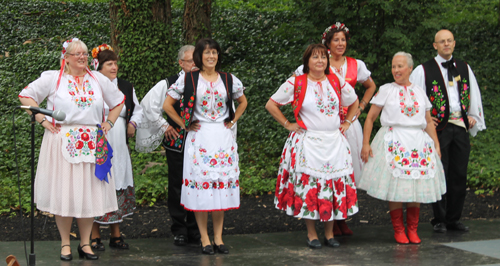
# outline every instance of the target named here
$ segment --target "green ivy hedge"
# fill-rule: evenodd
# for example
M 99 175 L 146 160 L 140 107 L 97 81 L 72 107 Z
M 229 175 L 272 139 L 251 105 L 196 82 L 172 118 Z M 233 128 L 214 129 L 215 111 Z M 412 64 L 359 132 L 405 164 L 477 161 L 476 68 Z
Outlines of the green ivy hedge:
M 413 54 L 417 64 L 434 56 L 432 45 L 433 35 L 441 27 L 451 28 L 457 40 L 455 56 L 466 59 L 475 72 L 481 89 L 488 129 L 472 139 L 472 149 L 469 167 L 469 185 L 481 193 L 494 193 L 500 185 L 497 163 L 500 155 L 496 144 L 500 143 L 498 138 L 500 107 L 498 80 L 500 70 L 494 61 L 500 57 L 500 30 L 489 14 L 483 21 L 477 15 L 473 21 L 448 22 L 439 16 L 440 1 L 424 1 L 425 8 L 420 8 L 410 3 L 402 6 L 397 3 L 378 0 L 362 6 L 356 1 L 341 1 L 345 6 L 332 7 L 333 1 L 322 1 L 320 7 L 289 4 L 292 1 L 280 1 L 279 9 L 267 8 L 263 11 L 258 8 L 265 3 L 259 0 L 255 7 L 230 9 L 225 6 L 235 5 L 235 0 L 217 1 L 212 14 L 213 37 L 222 45 L 222 69 L 236 75 L 244 84 L 249 105 L 239 124 L 238 133 L 241 172 L 240 181 L 243 194 L 257 194 L 270 192 L 274 190 L 279 157 L 287 135 L 286 130 L 277 124 L 263 108 L 267 100 L 301 62 L 302 53 L 309 43 L 317 42 L 325 27 L 338 20 L 345 22 L 352 31 L 348 54 L 365 61 L 377 85 L 391 82 L 390 59 L 395 52 L 403 49 Z M 58 68 L 61 43 L 71 37 L 79 37 L 91 48 L 102 43 L 110 43 L 108 3 L 89 2 L 23 1 L 0 0 L 0 28 L 2 33 L 0 40 L 0 109 L 9 119 L 0 126 L 0 215 L 18 207 L 17 186 L 13 149 L 11 116 L 13 106 L 19 105 L 17 97 L 20 90 L 46 70 Z M 121 53 L 120 75 L 134 83 L 140 99 L 158 81 L 179 70 L 175 63 L 175 52 L 181 45 L 181 30 L 182 9 L 173 9 L 172 29 L 141 19 L 133 21 L 122 20 L 122 26 L 130 30 L 122 32 L 127 40 L 124 47 L 134 47 Z M 138 203 L 149 204 L 164 200 L 166 195 L 168 169 L 159 150 L 149 154 L 132 153 Z M 20 111 L 16 119 L 17 147 L 20 152 L 21 182 L 23 207 L 28 209 L 29 195 L 29 117 Z M 137 34 L 148 30 L 160 32 L 157 38 L 151 37 L 142 39 Z M 36 152 L 41 144 L 42 129 L 37 127 Z M 283 107 L 283 111 L 288 118 L 292 118 L 291 107 Z M 149 162 L 160 163 L 139 174 Z M 167 40 L 165 30 L 171 30 L 173 38 Z M 360 119 L 362 123 L 366 113 Z M 360 88 L 360 96 L 364 91 Z

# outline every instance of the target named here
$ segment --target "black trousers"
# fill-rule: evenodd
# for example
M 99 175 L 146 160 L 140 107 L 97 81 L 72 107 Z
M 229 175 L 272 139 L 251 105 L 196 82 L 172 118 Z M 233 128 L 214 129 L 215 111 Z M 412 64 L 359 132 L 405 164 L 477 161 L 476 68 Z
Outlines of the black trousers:
M 467 169 L 471 147 L 470 145 L 469 134 L 464 128 L 448 123 L 446 127 L 441 131 L 437 131 L 442 157 L 441 158 L 445 173 L 447 191 L 441 200 L 433 204 L 434 219 L 431 224 L 441 223 L 450 224 L 456 223 L 461 217 L 466 195 L 467 181 Z
M 200 235 L 194 214 L 194 213 L 186 210 L 180 205 L 181 191 L 183 183 L 183 153 L 180 153 L 166 150 L 166 155 L 168 166 L 168 195 L 167 204 L 171 218 L 173 222 L 171 229 L 173 235 L 183 235 L 193 240 L 199 239 Z

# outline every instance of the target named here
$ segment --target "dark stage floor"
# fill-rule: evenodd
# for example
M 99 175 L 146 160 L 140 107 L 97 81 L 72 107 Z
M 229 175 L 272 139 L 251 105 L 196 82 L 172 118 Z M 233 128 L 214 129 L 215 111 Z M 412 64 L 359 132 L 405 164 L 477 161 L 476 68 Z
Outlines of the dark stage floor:
M 78 258 L 76 249 L 78 241 L 72 242 L 72 251 L 75 257 L 72 262 L 61 262 L 59 259 L 60 241 L 39 241 L 35 243 L 36 265 L 118 265 L 200 265 L 204 266 L 213 265 L 326 265 L 441 265 L 445 266 L 478 265 L 500 265 L 500 219 L 490 219 L 488 220 L 472 220 L 465 222 L 472 230 L 467 233 L 449 232 L 445 234 L 434 233 L 430 224 L 422 222 L 419 227 L 419 235 L 423 242 L 419 245 L 399 245 L 394 242 L 392 226 L 375 226 L 353 227 L 355 235 L 350 237 L 337 237 L 342 247 L 333 249 L 325 247 L 318 250 L 311 250 L 306 245 L 306 232 L 230 235 L 224 237 L 225 244 L 230 248 L 230 255 L 203 256 L 198 246 L 178 247 L 173 245 L 172 238 L 164 239 L 128 239 L 131 249 L 127 251 L 113 250 L 106 246 L 107 251 L 99 253 L 100 259 L 96 261 L 89 261 Z M 0 265 L 5 265 L 5 258 L 10 254 L 16 255 L 22 265 L 26 265 L 23 242 L 15 242 L 0 242 Z M 29 252 L 29 243 L 26 244 Z M 318 228 L 320 233 L 323 228 Z

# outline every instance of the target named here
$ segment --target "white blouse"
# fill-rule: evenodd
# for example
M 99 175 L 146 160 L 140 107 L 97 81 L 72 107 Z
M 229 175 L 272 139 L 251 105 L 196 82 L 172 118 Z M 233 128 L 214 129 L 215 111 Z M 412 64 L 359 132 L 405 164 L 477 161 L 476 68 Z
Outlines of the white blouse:
M 134 110 L 129 120 L 139 124 L 141 121 L 143 113 L 143 109 L 138 100 L 135 92 L 135 88 L 133 88 L 133 94 Z M 126 119 L 126 115 L 127 111 L 125 107 L 125 105 L 119 116 Z M 105 113 L 107 117 L 109 113 L 109 107 L 105 102 Z M 116 77 L 112 82 L 117 86 L 118 86 L 118 81 Z
M 93 125 L 103 122 L 103 114 L 104 102 L 109 106 L 115 107 L 124 102 L 125 97 L 121 91 L 107 77 L 96 71 L 91 72 L 95 79 L 87 73 L 84 77 L 83 86 L 79 89 L 73 76 L 63 73 L 61 77 L 59 88 L 56 89 L 59 73 L 59 71 L 44 71 L 38 79 L 32 82 L 20 92 L 19 97 L 31 98 L 38 104 L 43 102 L 47 97 L 47 109 L 52 110 L 62 110 L 66 115 L 65 120 L 57 123 L 72 125 L 70 124 Z M 47 117 L 47 120 L 52 121 L 52 118 Z
M 202 122 L 222 122 L 229 116 L 228 107 L 226 106 L 227 94 L 226 89 L 220 75 L 219 76 L 216 82 L 210 82 L 206 80 L 200 74 L 196 88 L 196 99 L 193 117 L 193 121 L 198 120 Z M 184 82 L 185 76 L 183 73 L 177 80 L 167 91 L 168 95 L 177 100 L 180 100 L 184 92 Z M 233 99 L 237 99 L 241 97 L 245 88 L 239 79 L 231 74 L 233 81 Z
M 306 93 L 299 114 L 304 123 L 308 129 L 319 131 L 334 131 L 340 129 L 339 106 L 339 100 L 335 91 L 328 80 L 326 79 L 320 82 L 314 82 L 308 79 Z M 271 100 L 280 105 L 285 105 L 291 103 L 294 99 L 294 87 L 295 77 L 291 77 L 284 83 L 280 87 L 276 93 L 271 96 Z M 350 106 L 356 101 L 357 96 L 352 87 L 348 83 L 342 82 L 340 83 L 341 91 L 341 102 L 343 106 Z
M 431 109 L 432 105 L 423 89 L 417 85 L 413 84 L 408 87 L 399 85 L 393 82 L 384 85 L 380 87 L 378 92 L 372 99 L 370 103 L 378 106 L 383 107 L 380 119 L 382 126 L 405 126 L 418 127 L 423 129 L 428 125 L 424 114 Z
M 359 83 L 363 83 L 369 79 L 371 75 L 371 72 L 367 69 L 366 65 L 363 61 L 356 59 L 357 63 L 357 82 Z M 344 64 L 341 67 L 340 71 L 337 71 L 334 67 L 330 66 L 333 74 L 334 72 L 338 76 L 345 80 L 347 71 L 347 60 L 344 60 Z M 303 65 L 300 65 L 294 72 L 295 75 L 298 76 L 303 74 Z

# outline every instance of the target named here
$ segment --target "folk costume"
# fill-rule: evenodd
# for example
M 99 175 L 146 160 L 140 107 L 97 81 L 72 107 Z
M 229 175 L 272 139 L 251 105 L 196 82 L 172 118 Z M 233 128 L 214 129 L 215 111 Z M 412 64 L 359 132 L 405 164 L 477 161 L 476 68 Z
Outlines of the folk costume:
M 125 105 L 116 121 L 112 129 L 108 132 L 107 137 L 109 142 L 114 150 L 114 155 L 112 159 L 113 171 L 115 179 L 115 187 L 117 200 L 119 209 L 113 212 L 107 213 L 104 216 L 96 217 L 95 222 L 102 224 L 110 224 L 123 222 L 123 217 L 132 215 L 136 205 L 132 166 L 128 145 L 127 132 L 127 125 L 132 121 L 139 125 L 142 115 L 142 108 L 139 104 L 133 85 L 127 81 L 116 77 L 112 82 L 116 85 L 125 96 Z M 105 105 L 106 119 L 109 112 L 109 106 Z
M 339 72 L 335 67 L 330 67 L 330 73 L 334 73 L 336 74 L 350 84 L 352 88 L 355 88 L 356 83 L 363 83 L 369 79 L 372 73 L 367 69 L 366 65 L 363 61 L 349 57 L 345 57 L 346 59 Z M 351 148 L 351 152 L 353 164 L 354 175 L 355 179 L 360 176 L 363 167 L 363 163 L 361 159 L 361 152 L 363 141 L 363 130 L 358 119 L 356 119 L 345 133 L 347 139 Z M 303 74 L 303 65 L 301 65 L 294 72 L 296 76 Z M 344 106 L 341 118 L 344 122 L 348 107 Z
M 42 73 L 41 77 L 31 83 L 20 92 L 19 97 L 26 97 L 32 99 L 39 104 L 47 98 L 47 109 L 52 110 L 64 110 L 66 117 L 62 122 L 54 122 L 50 116 L 46 119 L 60 127 L 59 133 L 52 133 L 46 129 L 42 141 L 35 182 L 35 200 L 38 209 L 57 215 L 68 217 L 85 218 L 99 216 L 118 209 L 115 191 L 115 179 L 113 175 L 109 176 L 107 182 L 96 177 L 96 164 L 102 165 L 101 159 L 109 160 L 106 148 L 100 149 L 95 148 L 104 143 L 105 138 L 100 137 L 96 125 L 102 123 L 104 118 L 104 103 L 112 107 L 116 107 L 125 101 L 125 97 L 109 79 L 100 73 L 87 69 L 87 73 L 83 78 L 83 86 L 79 88 L 74 77 L 66 73 L 62 71 L 47 71 Z
M 361 177 L 357 183 L 359 189 L 366 190 L 369 195 L 378 199 L 394 202 L 408 202 L 429 203 L 438 201 L 446 191 L 445 179 L 442 165 L 438 155 L 436 154 L 433 140 L 425 131 L 427 124 L 425 113 L 433 107 L 422 89 L 413 83 L 408 87 L 399 85 L 395 83 L 389 83 L 380 87 L 379 91 L 369 103 L 383 107 L 380 119 L 382 127 L 377 133 L 371 144 L 373 158 L 369 158 L 363 169 Z
M 469 134 L 475 136 L 477 132 L 486 129 L 480 91 L 475 76 L 468 64 L 458 59 L 452 57 L 448 62 L 438 54 L 436 57 L 415 68 L 410 77 L 410 81 L 422 87 L 432 103 L 431 115 L 438 119 L 439 124 L 436 129 L 441 148 L 442 160 L 446 178 L 447 192 L 443 199 L 433 205 L 434 216 L 433 225 L 440 223 L 451 225 L 456 224 L 460 219 L 466 195 L 467 168 L 470 151 L 470 143 Z M 478 122 L 470 129 L 467 116 L 472 117 Z
M 180 76 L 178 80 L 168 90 L 168 95 L 179 101 L 183 95 L 182 110 L 182 117 L 186 127 L 193 121 L 199 121 L 200 128 L 197 132 L 193 131 L 188 132 L 185 139 L 184 156 L 183 181 L 181 196 L 181 204 L 186 210 L 207 212 L 228 210 L 239 208 L 240 203 L 239 192 L 239 159 L 237 149 L 236 136 L 234 130 L 225 128 L 224 121 L 229 122 L 234 116 L 234 110 L 233 99 L 237 99 L 243 95 L 244 88 L 240 80 L 231 74 L 220 72 L 216 82 L 210 82 L 204 79 L 197 70 Z
M 199 232 L 194 213 L 186 210 L 180 203 L 183 180 L 183 170 L 184 150 L 173 150 L 169 148 L 177 143 L 182 143 L 184 136 L 174 141 L 167 141 L 164 134 L 168 127 L 174 126 L 179 133 L 181 130 L 169 116 L 166 120 L 163 116 L 163 104 L 166 98 L 168 88 L 177 81 L 180 76 L 185 74 L 181 69 L 181 72 L 157 83 L 146 95 L 141 102 L 144 111 L 142 123 L 138 124 L 136 142 L 136 150 L 140 152 L 150 152 L 155 150 L 161 143 L 165 149 L 168 167 L 168 192 L 167 205 L 172 221 L 171 230 L 174 236 L 182 235 L 186 236 L 190 239 L 199 239 Z M 180 116 L 180 102 L 176 102 L 173 106 Z
M 335 75 L 329 74 L 326 79 L 320 82 L 314 82 L 307 79 L 307 75 L 292 77 L 282 84 L 276 93 L 271 96 L 271 100 L 281 106 L 291 103 L 293 108 L 296 121 L 306 132 L 301 134 L 291 132 L 286 141 L 281 157 L 275 194 L 275 205 L 277 209 L 285 210 L 288 215 L 300 218 L 324 221 L 342 220 L 358 212 L 356 187 L 349 175 L 353 174 L 351 153 L 349 145 L 344 135 L 340 133 L 340 118 L 339 113 L 342 105 L 348 106 L 354 103 L 357 98 L 353 88 Z

